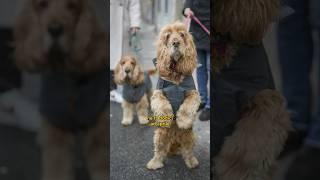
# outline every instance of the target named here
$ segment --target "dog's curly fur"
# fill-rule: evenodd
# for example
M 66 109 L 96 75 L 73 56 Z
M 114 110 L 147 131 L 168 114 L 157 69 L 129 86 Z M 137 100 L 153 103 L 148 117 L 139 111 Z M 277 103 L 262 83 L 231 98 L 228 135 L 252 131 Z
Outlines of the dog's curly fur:
M 63 1 L 57 0 L 26 0 L 22 10 L 17 19 L 15 24 L 14 33 L 15 59 L 16 63 L 20 69 L 27 70 L 33 72 L 44 71 L 45 68 L 52 68 L 48 55 L 51 41 L 48 32 L 48 28 L 51 24 L 58 23 L 62 25 L 64 29 L 64 34 L 59 42 L 62 49 L 66 56 L 63 66 L 59 67 L 68 72 L 80 73 L 82 74 L 94 72 L 106 67 L 106 35 L 94 12 L 93 6 L 90 0 L 67 0 Z
M 97 19 L 90 0 L 26 0 L 22 10 L 17 18 L 14 31 L 15 60 L 18 67 L 22 70 L 41 73 L 51 71 L 59 72 L 67 74 L 78 74 L 82 76 L 101 71 L 106 67 L 106 34 Z M 72 146 L 74 142 L 75 134 L 71 132 L 53 126 L 46 121 L 45 116 L 41 130 L 42 146 L 43 169 L 42 180 L 68 180 L 72 179 L 74 174 L 72 166 L 73 162 Z M 91 178 L 98 180 L 103 180 L 107 178 L 106 171 L 107 166 L 106 162 L 105 155 L 107 149 L 105 140 L 106 130 L 106 113 L 101 111 L 101 116 L 94 127 L 87 130 L 84 137 L 84 149 L 86 160 Z M 63 32 L 57 41 L 61 54 L 60 59 L 55 57 L 56 62 L 52 62 L 50 51 L 53 41 L 48 29 L 53 24 L 59 24 Z
M 279 7 L 280 3 L 279 0 L 214 0 L 214 10 L 213 19 L 214 27 L 213 46 L 212 51 L 213 59 L 217 59 L 213 63 L 213 70 L 217 72 L 223 67 L 227 65 L 232 61 L 232 57 L 234 56 L 237 49 L 237 44 L 245 43 L 253 45 L 261 42 L 271 22 L 276 20 L 279 13 Z
M 168 79 L 177 83 L 181 81 L 183 76 L 192 74 L 197 65 L 196 58 L 197 54 L 196 53 L 195 46 L 191 34 L 186 31 L 184 24 L 180 23 L 174 23 L 176 24 L 166 26 L 161 30 L 160 34 L 159 39 L 156 44 L 157 46 L 157 67 L 160 76 Z M 179 48 L 181 55 L 182 55 L 180 64 L 176 62 L 172 60 L 172 45 L 173 41 L 177 41 L 181 42 Z M 174 63 L 176 63 L 176 66 L 174 72 L 171 68 Z
M 288 131 L 290 130 L 289 114 L 286 110 L 285 101 L 281 94 L 275 90 L 266 89 L 259 92 L 246 104 L 244 109 L 241 113 L 241 117 L 237 122 L 235 129 L 231 136 L 227 137 L 219 154 L 215 157 L 213 173 L 216 180 L 271 180 L 277 156 L 279 155 L 286 140 Z M 219 73 L 219 71 L 230 63 L 237 52 L 237 46 L 241 46 L 241 44 L 249 44 L 253 45 L 262 41 L 268 27 L 278 14 L 279 0 L 214 0 L 214 29 L 217 33 L 213 36 L 221 36 L 223 40 L 223 46 L 228 48 L 221 51 L 214 45 L 212 51 L 217 53 L 213 58 L 214 69 L 215 73 Z
M 278 92 L 274 90 L 263 90 L 256 95 L 249 103 L 243 112 L 241 118 L 236 125 L 236 129 L 231 136 L 226 139 L 221 151 L 215 159 L 215 175 L 218 180 L 271 180 L 277 156 L 279 155 L 286 140 L 287 136 L 287 132 L 290 128 L 289 121 L 289 117 L 285 107 L 284 100 Z
M 275 20 L 278 15 L 279 0 L 214 0 L 214 16 L 213 20 L 214 24 L 214 30 L 219 33 L 224 34 L 228 34 L 231 38 L 234 41 L 242 43 L 256 43 L 261 41 L 265 34 L 267 29 L 271 22 Z
M 131 56 L 123 56 L 117 65 L 114 71 L 114 80 L 116 84 L 122 85 L 126 83 L 130 84 L 131 86 L 135 86 L 139 85 L 143 83 L 145 78 L 144 73 L 142 69 L 135 58 Z M 138 115 L 138 117 L 140 124 L 147 124 L 148 120 L 149 102 L 152 92 L 152 90 L 148 91 L 150 92 L 146 92 L 139 102 L 135 103 L 131 103 L 125 100 L 124 99 L 122 104 L 123 112 L 123 119 L 121 123 L 124 125 L 128 125 L 132 124 L 135 106 L 136 106 Z M 148 73 L 150 74 L 154 73 L 149 71 Z M 129 73 L 125 73 L 126 70 Z
M 147 168 L 154 170 L 163 167 L 163 162 L 168 155 L 173 154 L 181 154 L 188 168 L 195 168 L 199 164 L 197 159 L 193 154 L 193 150 L 195 143 L 192 127 L 198 107 L 200 103 L 200 98 L 198 92 L 195 90 L 191 90 L 186 93 L 185 98 L 182 104 L 179 108 L 176 115 L 176 121 L 170 121 L 171 125 L 169 128 L 163 127 L 159 127 L 155 130 L 154 141 L 154 157 L 147 163 Z M 179 84 L 185 75 L 191 75 L 196 67 L 196 52 L 192 37 L 186 29 L 184 24 L 179 22 L 174 23 L 166 26 L 161 30 L 157 44 L 157 69 L 159 72 L 160 77 L 165 78 L 168 80 Z M 163 90 L 155 90 L 151 99 L 151 108 L 155 116 L 173 116 L 173 111 L 170 103 L 162 91 Z M 174 47 L 177 42 L 178 46 Z

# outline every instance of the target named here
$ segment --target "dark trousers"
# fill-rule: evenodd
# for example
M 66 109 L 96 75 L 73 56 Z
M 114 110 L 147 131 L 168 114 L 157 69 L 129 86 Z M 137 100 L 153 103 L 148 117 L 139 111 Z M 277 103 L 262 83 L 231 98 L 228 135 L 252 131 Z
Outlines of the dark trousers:
M 283 91 L 288 103 L 288 108 L 291 112 L 293 125 L 296 130 L 301 130 L 309 132 L 306 141 L 307 144 L 320 147 L 320 96 L 320 92 L 316 92 L 316 96 L 312 97 L 311 77 L 312 65 L 315 64 L 319 64 L 319 46 L 314 52 L 314 40 L 312 34 L 314 31 L 319 33 L 320 18 L 315 18 L 315 16 L 319 17 L 320 1 L 316 0 L 312 1 L 300 0 L 286 0 L 287 5 L 291 7 L 295 10 L 294 14 L 285 18 L 279 23 L 278 36 L 279 59 L 281 67 Z M 317 108 L 313 114 L 312 110 L 312 104 L 314 100 L 318 102 Z M 319 82 L 320 72 L 314 76 L 312 76 L 317 78 L 317 82 Z M 314 2 L 319 5 L 314 6 Z

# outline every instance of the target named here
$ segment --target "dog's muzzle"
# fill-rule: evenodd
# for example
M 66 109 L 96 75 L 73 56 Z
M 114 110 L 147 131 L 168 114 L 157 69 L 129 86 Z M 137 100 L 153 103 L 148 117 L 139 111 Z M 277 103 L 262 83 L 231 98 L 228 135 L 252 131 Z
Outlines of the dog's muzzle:
M 179 47 L 172 47 L 171 59 L 175 61 L 176 62 L 177 62 L 181 59 L 182 55 L 181 51 L 180 51 Z
M 48 26 L 47 31 L 49 36 L 48 37 L 47 43 L 48 45 L 48 57 L 49 63 L 55 66 L 59 66 L 63 65 L 67 55 L 66 51 L 62 44 L 62 38 L 64 35 L 64 28 L 62 24 L 58 23 L 52 23 Z
M 50 35 L 52 39 L 58 39 L 64 34 L 64 30 L 63 25 L 62 25 L 58 23 L 52 23 L 54 24 L 50 24 L 48 28 L 48 32 Z
M 180 42 L 178 40 L 174 40 L 171 45 L 171 59 L 175 61 L 176 63 L 182 56 L 182 54 L 180 50 Z

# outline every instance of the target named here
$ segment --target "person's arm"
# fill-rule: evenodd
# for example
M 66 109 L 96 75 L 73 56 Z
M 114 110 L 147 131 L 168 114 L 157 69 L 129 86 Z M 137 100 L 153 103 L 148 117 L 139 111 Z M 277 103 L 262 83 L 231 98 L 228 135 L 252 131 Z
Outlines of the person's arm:
M 132 32 L 135 32 L 139 30 L 140 29 L 141 19 L 140 1 L 141 0 L 129 0 L 129 7 L 130 23 L 130 28 Z
M 184 6 L 182 14 L 185 16 L 189 16 L 194 15 L 193 11 L 191 10 L 192 2 L 194 0 L 186 0 Z

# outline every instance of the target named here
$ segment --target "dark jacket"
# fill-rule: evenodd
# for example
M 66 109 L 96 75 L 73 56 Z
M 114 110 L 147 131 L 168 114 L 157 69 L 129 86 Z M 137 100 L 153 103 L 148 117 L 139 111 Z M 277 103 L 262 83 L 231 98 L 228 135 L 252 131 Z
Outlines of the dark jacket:
M 42 80 L 42 86 L 40 100 L 40 114 L 53 125 L 60 128 L 75 131 L 86 129 L 95 125 L 98 118 L 102 112 L 106 110 L 108 100 L 107 93 L 107 70 L 93 75 L 84 77 L 74 77 L 60 73 L 48 73 L 43 75 Z
M 186 0 L 183 11 L 183 13 L 185 8 L 189 8 L 193 11 L 195 16 L 202 22 L 206 28 L 210 31 L 210 1 L 212 0 Z M 208 34 L 193 20 L 192 19 L 190 27 L 190 31 L 193 36 L 196 46 L 197 49 L 202 50 L 210 51 L 210 38 Z
M 123 91 L 123 98 L 127 101 L 131 103 L 137 103 L 140 101 L 144 94 L 150 92 L 152 88 L 152 83 L 150 78 L 147 72 L 145 72 L 144 75 L 144 81 L 142 84 L 135 86 L 133 86 L 129 84 L 124 84 Z
M 241 112 L 243 108 L 248 102 L 252 98 L 260 91 L 266 89 L 275 89 L 273 79 L 265 50 L 262 44 L 255 46 L 243 46 L 239 48 L 230 66 L 226 67 L 219 73 L 213 75 L 213 120 L 212 124 L 214 129 L 213 134 L 213 147 L 214 145 L 213 153 L 214 157 L 218 153 L 224 141 L 225 137 L 231 135 L 232 132 L 235 125 L 240 118 Z

